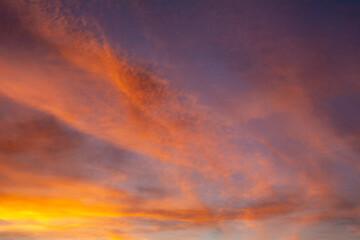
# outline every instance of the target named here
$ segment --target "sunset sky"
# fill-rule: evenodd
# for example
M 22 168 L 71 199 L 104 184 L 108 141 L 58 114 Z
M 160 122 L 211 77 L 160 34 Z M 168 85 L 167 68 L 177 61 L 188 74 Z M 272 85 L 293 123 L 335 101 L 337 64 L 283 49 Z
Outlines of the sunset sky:
M 349 240 L 360 240 L 360 1 L 251 0 L 136 0 L 70 1 L 0 0 L 0 240 Z

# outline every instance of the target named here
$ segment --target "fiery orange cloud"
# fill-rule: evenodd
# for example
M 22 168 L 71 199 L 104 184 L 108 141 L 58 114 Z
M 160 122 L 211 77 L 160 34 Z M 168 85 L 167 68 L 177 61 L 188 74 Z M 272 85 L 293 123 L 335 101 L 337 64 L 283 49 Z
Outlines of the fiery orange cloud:
M 301 11 L 285 4 L 278 7 L 254 5 L 246 3 L 187 3 L 146 3 L 121 1 L 117 2 L 25 1 L 0 1 L 0 239 L 147 239 L 318 239 L 341 235 L 354 240 L 359 232 L 359 135 L 355 119 L 360 119 L 353 106 L 358 99 L 358 71 L 352 63 L 330 70 L 338 61 L 334 57 L 355 63 L 353 54 L 345 52 L 354 44 L 335 50 L 325 50 L 334 43 L 326 37 L 327 32 L 317 35 L 297 23 L 296 16 L 286 24 L 287 11 Z M 345 29 L 344 41 L 352 35 Z M 322 41 L 324 49 L 316 49 Z

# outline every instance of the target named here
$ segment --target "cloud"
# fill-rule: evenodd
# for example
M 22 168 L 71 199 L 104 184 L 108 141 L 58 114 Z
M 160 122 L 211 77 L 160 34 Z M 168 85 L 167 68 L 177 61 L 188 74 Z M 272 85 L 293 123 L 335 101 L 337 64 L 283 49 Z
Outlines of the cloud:
M 60 239 L 156 239 L 157 234 L 187 231 L 184 236 L 193 237 L 205 229 L 227 226 L 227 231 L 246 235 L 246 228 L 231 229 L 231 225 L 239 222 L 254 226 L 253 238 L 303 239 L 300 228 L 313 223 L 317 225 L 339 223 L 356 230 L 358 226 L 359 183 L 358 143 L 356 106 L 358 85 L 355 53 L 342 53 L 354 46 L 354 39 L 337 37 L 339 32 L 349 36 L 348 30 L 324 30 L 319 34 L 304 20 L 296 20 L 308 14 L 307 5 L 294 10 L 294 6 L 282 5 L 277 8 L 247 4 L 198 4 L 192 9 L 186 4 L 175 11 L 168 4 L 110 3 L 123 9 L 137 37 L 129 40 L 144 42 L 137 51 L 151 56 L 151 45 L 167 53 L 149 63 L 163 68 L 144 67 L 146 60 L 128 56 L 129 49 L 118 46 L 106 27 L 115 28 L 109 21 L 120 17 L 101 2 L 85 3 L 30 1 L 2 1 L 0 7 L 0 55 L 1 84 L 0 89 L 0 213 L 5 224 L 0 224 L 0 228 L 5 237 L 48 239 L 50 235 Z M 269 229 L 276 224 L 290 226 L 276 233 Z M 344 24 L 355 25 L 341 16 L 335 18 Z M 350 44 L 345 47 L 336 45 L 341 39 Z M 99 15 L 91 14 L 99 4 Z M 292 18 L 288 16 L 287 11 L 295 11 Z M 313 23 L 322 27 L 321 19 Z M 140 27 L 131 22 L 138 19 Z M 341 60 L 350 63 L 338 65 Z

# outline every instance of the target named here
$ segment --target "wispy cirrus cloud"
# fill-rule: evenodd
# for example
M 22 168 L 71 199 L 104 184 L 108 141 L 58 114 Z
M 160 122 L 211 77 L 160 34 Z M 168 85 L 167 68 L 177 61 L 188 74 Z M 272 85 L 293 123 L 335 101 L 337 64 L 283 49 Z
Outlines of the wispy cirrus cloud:
M 4 238 L 47 239 L 52 235 L 56 239 L 176 239 L 183 235 L 190 239 L 215 239 L 242 236 L 248 239 L 304 239 L 308 236 L 317 236 L 315 231 L 306 232 L 310 223 L 346 226 L 338 231 L 351 238 L 355 236 L 358 228 L 359 176 L 357 125 L 351 123 L 358 117 L 340 106 L 353 106 L 358 89 L 358 72 L 353 64 L 335 67 L 338 60 L 331 60 L 331 55 L 350 63 L 355 55 L 342 53 L 340 47 L 330 51 L 332 44 L 341 40 L 327 40 L 334 35 L 331 31 L 320 34 L 305 29 L 302 22 L 285 14 L 285 10 L 294 11 L 293 7 L 285 5 L 274 9 L 245 3 L 240 15 L 234 13 L 242 4 L 199 3 L 191 8 L 185 3 L 174 12 L 168 4 L 155 4 L 118 2 L 107 5 L 100 2 L 85 3 L 30 1 L 5 1 L 0 4 L 0 65 L 1 76 L 0 99 L 0 193 L 1 231 Z M 117 10 L 130 8 L 128 18 L 140 22 L 135 31 L 148 42 L 138 45 L 150 55 L 149 44 L 168 53 L 153 60 L 157 66 L 164 66 L 164 72 L 144 67 L 145 60 L 133 58 L 127 54 L 128 49 L 117 46 L 101 12 L 118 19 Z M 196 16 L 197 21 L 188 28 L 183 27 Z M 94 16 L 90 12 L 98 7 L 101 14 Z M 293 25 L 286 23 L 283 19 L 292 19 Z M 288 26 L 298 26 L 298 33 Z M 350 49 L 353 43 L 345 37 Z M 202 28 L 207 21 L 212 27 Z M 261 18 L 255 17 L 254 13 L 262 13 Z M 289 229 L 280 228 L 285 222 Z M 308 9 L 303 5 L 300 12 Z

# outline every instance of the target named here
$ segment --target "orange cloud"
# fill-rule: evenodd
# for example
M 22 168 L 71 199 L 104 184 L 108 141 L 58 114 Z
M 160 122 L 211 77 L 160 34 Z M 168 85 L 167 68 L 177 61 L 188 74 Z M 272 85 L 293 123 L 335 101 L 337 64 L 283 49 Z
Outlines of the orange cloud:
M 293 60 L 289 63 L 285 50 L 277 55 L 265 54 L 269 42 L 253 39 L 259 32 L 246 29 L 250 48 L 260 60 L 246 76 L 255 80 L 249 81 L 249 90 L 243 90 L 235 97 L 227 96 L 226 106 L 220 110 L 197 99 L 201 95 L 175 87 L 171 79 L 163 79 L 158 72 L 146 70 L 126 55 L 126 49 L 117 48 L 107 37 L 96 20 L 85 16 L 76 17 L 73 12 L 74 8 L 82 13 L 81 7 L 62 2 L 26 1 L 0 2 L 0 20 L 6 24 L 0 27 L 0 213 L 0 238 L 48 239 L 52 236 L 57 239 L 154 239 L 166 231 L 182 231 L 185 237 L 197 239 L 200 235 L 185 231 L 214 228 L 228 227 L 232 232 L 231 223 L 265 223 L 255 230 L 261 238 L 298 239 L 302 234 L 292 235 L 293 227 L 274 234 L 264 224 L 273 221 L 302 227 L 309 223 L 325 222 L 330 223 L 346 219 L 348 226 L 358 230 L 357 218 L 353 217 L 359 213 L 357 187 L 351 197 L 348 189 L 341 189 L 342 185 L 352 186 L 359 166 L 354 151 L 348 144 L 358 138 L 353 133 L 350 140 L 336 134 L 332 124 L 316 105 L 316 89 L 326 86 L 321 72 L 315 71 L 311 79 L 317 85 L 315 90 L 302 78 L 304 62 Z M 284 47 L 300 54 L 302 49 L 283 41 Z M 342 90 L 334 89 L 325 94 L 336 96 Z

